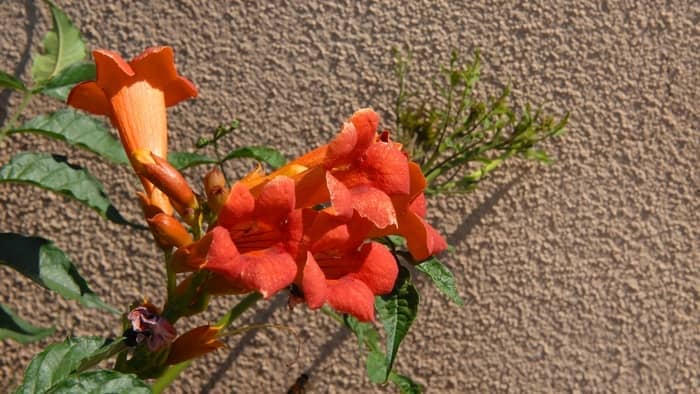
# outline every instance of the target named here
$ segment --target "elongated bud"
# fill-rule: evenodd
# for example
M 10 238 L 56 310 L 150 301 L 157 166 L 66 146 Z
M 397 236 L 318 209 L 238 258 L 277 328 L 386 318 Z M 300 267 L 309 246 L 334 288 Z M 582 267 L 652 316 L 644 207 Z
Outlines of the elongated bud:
M 213 239 L 211 231 L 199 240 L 176 250 L 171 260 L 172 268 L 175 272 L 187 272 L 197 270 L 206 263 L 210 245 L 211 245 Z
M 197 200 L 192 190 L 187 182 L 180 172 L 164 159 L 147 150 L 139 149 L 132 153 L 134 168 L 137 174 L 147 179 L 170 198 L 181 215 L 184 213 L 181 210 L 188 208 L 193 209 L 197 207 Z
M 179 363 L 190 359 L 195 358 L 216 350 L 224 345 L 218 338 L 221 327 L 205 325 L 195 328 L 187 332 L 180 336 L 174 341 L 170 350 L 166 364 L 170 365 Z
M 153 204 L 147 195 L 143 192 L 137 192 L 137 194 L 144 216 L 147 220 L 151 218 L 160 213 L 164 213 L 161 208 Z
M 160 213 L 147 220 L 152 231 L 156 239 L 161 246 L 166 248 L 173 247 L 173 246 L 179 248 L 191 244 L 193 241 L 192 237 L 182 224 L 178 220 L 173 217 L 162 213 Z
M 223 173 L 218 168 L 214 168 L 205 175 L 204 182 L 205 190 L 207 197 L 208 204 L 213 213 L 218 214 L 228 198 L 229 190 L 226 186 L 226 181 Z

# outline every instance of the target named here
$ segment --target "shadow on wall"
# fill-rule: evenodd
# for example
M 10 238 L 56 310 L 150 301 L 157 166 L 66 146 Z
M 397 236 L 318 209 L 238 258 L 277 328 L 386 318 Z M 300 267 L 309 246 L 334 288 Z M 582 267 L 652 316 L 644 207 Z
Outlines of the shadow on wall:
M 519 173 L 509 182 L 501 186 L 478 207 L 470 213 L 447 239 L 450 245 L 463 241 L 470 235 L 474 228 L 478 226 L 486 215 L 492 212 L 497 204 L 508 192 L 511 188 L 522 180 L 524 173 Z M 219 366 L 199 392 L 203 394 L 210 392 L 214 387 L 224 376 L 227 370 L 233 365 L 244 349 L 255 337 L 257 330 L 248 331 L 231 351 L 226 359 Z M 308 368 L 306 373 L 310 375 L 339 347 L 351 336 L 350 331 L 341 326 L 338 331 L 321 347 L 319 353 Z M 264 323 L 271 317 L 276 310 L 287 305 L 286 297 L 280 295 L 266 308 L 259 311 L 252 317 L 251 324 Z M 477 300 L 472 298 L 471 303 Z M 417 277 L 424 280 L 422 276 Z
M 25 0 L 25 9 L 27 14 L 25 30 L 27 37 L 26 45 L 19 61 L 14 71 L 14 76 L 19 77 L 23 74 L 31 58 L 31 52 L 35 28 L 38 22 L 38 10 L 33 0 Z M 4 125 L 5 121 L 7 120 L 9 100 L 13 90 L 7 89 L 0 93 L 0 126 Z

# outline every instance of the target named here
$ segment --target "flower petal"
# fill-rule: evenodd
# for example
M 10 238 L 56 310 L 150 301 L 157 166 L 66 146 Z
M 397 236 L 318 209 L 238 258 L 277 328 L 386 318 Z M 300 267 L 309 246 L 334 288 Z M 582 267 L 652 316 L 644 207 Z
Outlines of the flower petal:
M 408 160 L 403 152 L 395 147 L 392 143 L 378 142 L 373 144 L 367 149 L 362 166 L 373 186 L 381 190 L 390 195 L 395 194 L 408 194 L 410 190 L 410 178 Z
M 353 198 L 350 190 L 339 180 L 328 171 L 326 174 L 326 184 L 332 205 L 338 215 L 349 219 L 353 213 Z
M 271 224 L 278 224 L 286 219 L 289 214 L 295 207 L 295 185 L 293 179 L 286 177 L 280 176 L 273 179 L 263 186 L 262 191 L 255 201 L 255 211 L 254 216 L 258 219 Z
M 362 152 L 374 142 L 376 138 L 376 134 L 379 123 L 379 116 L 372 108 L 365 108 L 357 111 L 351 116 L 350 120 L 355 127 L 357 134 L 357 142 L 355 148 L 355 153 L 359 153 Z
M 328 288 L 325 276 L 318 264 L 311 253 L 307 253 L 307 258 L 302 270 L 301 286 L 305 302 L 312 310 L 320 307 L 326 302 L 328 295 Z
M 382 191 L 376 188 L 368 186 L 358 186 L 350 189 L 352 206 L 360 216 L 367 219 L 381 229 L 397 223 L 396 212 L 389 196 Z
M 226 202 L 220 211 L 217 223 L 219 225 L 230 229 L 231 228 L 240 223 L 251 219 L 255 208 L 255 199 L 246 186 L 239 182 L 238 182 L 232 186 Z
M 210 240 L 209 246 L 206 258 L 206 263 L 201 267 L 216 272 L 229 272 L 239 259 L 240 255 L 236 246 L 232 240 L 228 231 L 224 228 L 220 226 L 216 226 L 212 230 L 208 232 L 204 239 Z
M 361 281 L 357 279 L 349 277 L 344 277 L 336 281 L 333 281 L 329 286 L 329 291 L 328 300 L 332 307 L 341 312 L 351 314 L 361 321 L 374 321 L 374 295 L 367 285 Z
M 102 89 L 108 98 L 115 94 L 124 87 L 130 84 L 135 73 L 131 67 L 117 52 L 99 49 L 92 52 L 96 67 L 96 82 Z
M 67 102 L 68 105 L 91 113 L 97 115 L 111 116 L 112 112 L 111 105 L 102 88 L 95 81 L 88 81 L 76 85 L 71 91 L 68 97 Z
M 353 276 L 365 283 L 372 292 L 376 295 L 388 294 L 393 289 L 398 273 L 398 265 L 394 257 L 388 249 L 383 245 L 376 242 L 372 242 L 362 246 L 360 253 L 362 257 L 362 262 L 358 271 Z
M 243 254 L 231 268 L 228 274 L 229 278 L 234 284 L 242 286 L 249 289 L 258 291 L 266 298 L 270 297 L 293 282 L 297 271 L 297 266 L 292 256 L 280 247 L 272 247 Z

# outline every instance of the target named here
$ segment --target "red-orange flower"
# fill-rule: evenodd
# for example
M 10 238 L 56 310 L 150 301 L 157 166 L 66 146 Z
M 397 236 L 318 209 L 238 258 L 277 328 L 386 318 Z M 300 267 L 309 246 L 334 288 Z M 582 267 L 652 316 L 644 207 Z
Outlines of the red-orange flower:
M 370 223 L 356 215 L 349 221 L 325 211 L 319 212 L 307 210 L 304 215 L 305 227 L 304 243 L 307 251 L 301 260 L 298 275 L 295 284 L 301 289 L 301 296 L 311 309 L 320 308 L 326 302 L 338 311 L 350 314 L 362 321 L 374 321 L 374 296 L 388 293 L 392 290 L 398 274 L 398 265 L 390 251 L 384 246 L 375 242 L 365 242 Z
M 96 64 L 97 80 L 82 83 L 73 88 L 68 98 L 68 105 L 96 114 L 109 116 L 113 125 L 118 129 L 120 138 L 128 157 L 133 161 L 132 153 L 139 149 L 144 149 L 162 158 L 167 157 L 167 130 L 166 107 L 197 95 L 196 87 L 188 80 L 178 75 L 175 68 L 173 50 L 169 47 L 154 47 L 148 49 L 128 63 L 117 53 L 105 50 L 97 50 L 92 53 Z M 166 196 L 143 177 L 142 182 L 146 191 L 150 204 L 157 206 L 165 213 L 172 214 L 172 209 Z
M 297 269 L 295 259 L 302 233 L 301 210 L 295 210 L 294 183 L 289 177 L 278 177 L 264 185 L 257 196 L 252 195 L 246 186 L 239 182 L 232 187 L 227 200 L 220 212 L 216 225 L 199 241 L 176 252 L 175 260 L 178 269 L 182 269 L 183 262 L 190 267 L 209 270 L 225 277 L 234 292 L 259 291 L 266 299 L 293 282 Z

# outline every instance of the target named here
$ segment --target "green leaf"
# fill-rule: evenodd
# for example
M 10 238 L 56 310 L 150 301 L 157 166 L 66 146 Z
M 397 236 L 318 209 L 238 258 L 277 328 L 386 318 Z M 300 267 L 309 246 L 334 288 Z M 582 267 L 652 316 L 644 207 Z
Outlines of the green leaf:
M 0 169 L 0 182 L 27 183 L 55 192 L 74 199 L 94 209 L 104 217 L 114 222 L 122 224 L 129 224 L 119 213 L 107 197 L 100 182 L 84 169 L 68 164 L 63 157 L 40 153 L 23 152 L 13 157 L 10 162 Z
M 463 305 L 463 301 L 458 293 L 453 273 L 440 261 L 436 257 L 432 257 L 415 266 L 416 268 L 427 275 L 433 282 L 439 291 L 441 292 L 456 304 L 461 306 Z
M 65 102 L 72 88 L 77 84 L 81 82 L 95 80 L 96 78 L 96 68 L 94 63 L 86 62 L 81 62 L 69 66 L 65 68 L 38 90 L 38 92 Z
M 12 75 L 2 71 L 0 71 L 0 88 L 8 88 L 16 90 L 25 91 L 26 89 L 25 85 L 21 80 L 17 78 Z
M 385 356 L 383 352 L 379 350 L 373 350 L 368 353 L 366 364 L 366 369 L 367 375 L 370 381 L 374 383 L 384 383 L 387 379 L 388 370 Z
M 376 298 L 375 305 L 379 318 L 383 325 L 386 336 L 386 374 L 383 381 L 387 380 L 388 374 L 392 369 L 401 342 L 406 335 L 417 315 L 419 300 L 419 294 L 412 284 L 409 271 L 403 267 L 399 267 L 399 274 L 393 291 L 388 295 Z
M 423 392 L 423 387 L 420 385 L 414 382 L 408 377 L 392 372 L 391 372 L 389 376 L 389 380 L 396 385 L 399 389 L 401 394 L 419 394 Z
M 80 31 L 76 28 L 65 14 L 54 4 L 50 1 L 46 1 L 51 11 L 53 22 L 53 29 L 46 34 L 43 41 L 44 49 L 44 53 L 39 55 L 34 54 L 34 61 L 32 67 L 32 77 L 35 83 L 42 84 L 59 74 L 62 70 L 71 65 L 84 59 L 87 53 L 85 45 L 80 36 Z
M 354 317 L 347 314 L 343 316 L 343 321 L 346 327 L 350 329 L 354 333 L 357 338 L 361 348 L 366 348 L 371 351 L 375 351 L 380 350 L 379 339 L 379 334 L 375 327 L 371 324 L 361 322 Z
M 169 152 L 168 155 L 168 160 L 170 164 L 174 167 L 179 170 L 183 170 L 192 167 L 203 164 L 214 164 L 218 162 L 214 159 L 197 153 L 181 152 Z
M 24 133 L 35 133 L 60 140 L 97 154 L 117 164 L 127 164 L 128 160 L 118 139 L 114 137 L 107 125 L 101 121 L 93 117 L 72 109 L 62 109 L 52 113 L 35 117 L 19 127 L 9 130 L 7 134 Z
M 86 306 L 100 308 L 115 313 L 119 313 L 116 309 L 103 302 L 88 286 L 66 254 L 49 241 L 39 237 L 28 237 L 12 233 L 0 233 L 0 263 L 14 269 L 43 287 L 57 292 L 67 299 L 76 300 Z
M 55 327 L 45 328 L 34 326 L 18 317 L 6 306 L 0 303 L 0 340 L 7 339 L 11 339 L 19 343 L 24 344 L 40 340 L 54 333 Z
M 134 375 L 130 374 L 125 374 L 110 370 L 99 370 L 84 373 L 67 378 L 48 391 L 49 394 L 71 394 L 75 393 L 98 394 L 106 393 L 113 394 L 148 394 L 152 393 L 150 387 L 143 381 Z
M 248 147 L 242 147 L 237 149 L 226 155 L 223 161 L 227 161 L 236 158 L 251 158 L 268 164 L 275 169 L 285 164 L 286 159 L 280 152 L 273 148 L 262 146 L 250 146 Z
M 17 394 L 34 393 L 60 392 L 65 392 L 65 382 L 69 381 L 75 385 L 75 378 L 91 374 L 91 372 L 80 374 L 74 378 L 69 377 L 73 374 L 80 373 L 82 368 L 86 368 L 114 355 L 114 350 L 127 348 L 120 341 L 114 342 L 104 338 L 96 337 L 71 337 L 62 342 L 52 344 L 34 357 L 24 373 L 24 379 L 21 386 L 17 390 Z M 75 390 L 71 392 L 91 392 L 89 391 Z M 111 391 L 98 391 L 102 393 Z

